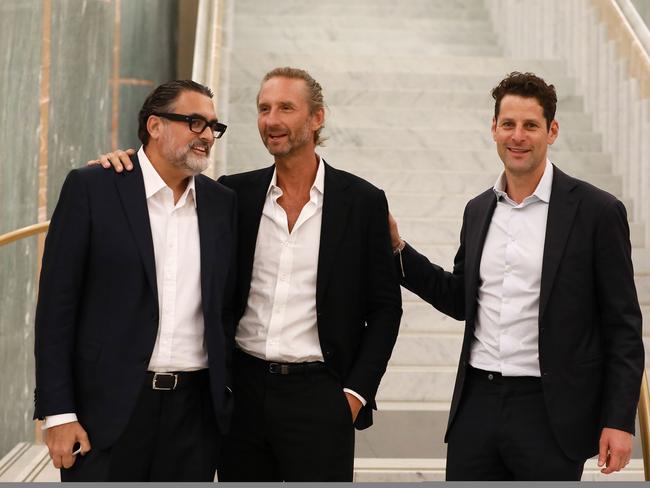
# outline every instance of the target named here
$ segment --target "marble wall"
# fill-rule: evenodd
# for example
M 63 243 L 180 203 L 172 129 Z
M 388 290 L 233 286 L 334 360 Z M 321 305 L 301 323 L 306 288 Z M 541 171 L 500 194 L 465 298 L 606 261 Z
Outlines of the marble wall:
M 114 147 L 137 147 L 137 114 L 143 100 L 155 85 L 176 77 L 178 16 L 183 0 L 1 0 L 0 5 L 0 234 L 50 218 L 67 171 Z M 34 425 L 32 421 L 33 383 L 33 327 L 39 251 L 38 237 L 31 237 L 0 248 L 0 410 L 0 458 L 19 441 L 34 439 Z

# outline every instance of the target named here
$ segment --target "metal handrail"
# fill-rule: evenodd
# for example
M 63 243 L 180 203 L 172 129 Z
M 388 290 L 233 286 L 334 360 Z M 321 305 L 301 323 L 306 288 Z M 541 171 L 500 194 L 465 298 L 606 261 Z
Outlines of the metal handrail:
M 47 232 L 50 222 L 49 220 L 47 221 L 35 224 L 12 231 L 2 235 L 0 235 L 0 247 L 20 239 L 28 237 L 34 235 L 42 233 Z
M 643 454 L 644 476 L 645 481 L 650 481 L 650 391 L 648 387 L 646 372 L 644 368 L 642 380 L 640 396 L 638 407 L 638 415 L 641 441 Z

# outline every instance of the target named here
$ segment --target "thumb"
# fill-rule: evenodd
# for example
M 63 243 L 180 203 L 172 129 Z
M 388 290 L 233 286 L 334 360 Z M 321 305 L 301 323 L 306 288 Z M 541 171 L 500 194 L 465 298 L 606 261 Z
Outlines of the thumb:
M 599 441 L 599 452 L 597 464 L 599 468 L 605 465 L 607 459 L 608 449 L 608 443 L 607 438 L 602 434 Z
M 81 449 L 81 453 L 82 457 L 84 455 L 92 449 L 88 436 L 85 430 L 82 429 L 81 433 L 78 436 L 78 440 L 80 444 Z

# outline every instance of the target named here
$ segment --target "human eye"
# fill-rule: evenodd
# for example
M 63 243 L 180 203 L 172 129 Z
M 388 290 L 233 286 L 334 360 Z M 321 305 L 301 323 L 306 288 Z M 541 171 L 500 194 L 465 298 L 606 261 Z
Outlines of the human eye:
M 188 117 L 188 118 L 190 126 L 190 129 L 195 132 L 202 132 L 205 128 L 207 121 L 201 117 L 193 116 Z

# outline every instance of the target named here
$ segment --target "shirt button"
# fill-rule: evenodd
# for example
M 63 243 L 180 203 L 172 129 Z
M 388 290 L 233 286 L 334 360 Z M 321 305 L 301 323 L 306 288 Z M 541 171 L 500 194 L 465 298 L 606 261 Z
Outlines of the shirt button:
M 490 381 L 494 379 L 494 375 L 491 373 L 489 373 L 488 376 L 488 378 Z

